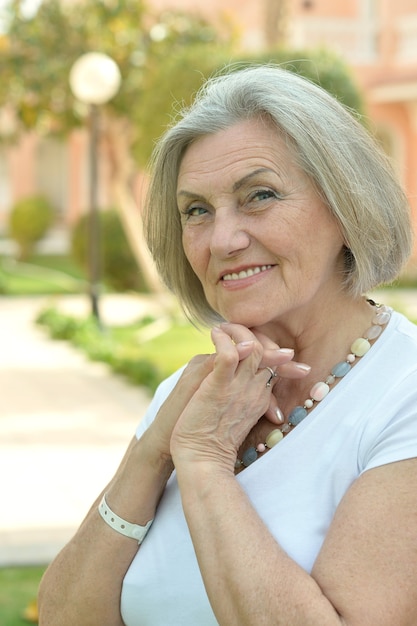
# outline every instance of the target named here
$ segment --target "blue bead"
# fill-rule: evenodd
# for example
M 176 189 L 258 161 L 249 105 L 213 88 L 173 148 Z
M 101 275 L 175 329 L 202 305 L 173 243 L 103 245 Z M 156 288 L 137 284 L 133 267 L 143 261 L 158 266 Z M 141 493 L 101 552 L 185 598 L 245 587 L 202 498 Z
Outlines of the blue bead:
M 291 412 L 289 415 L 288 421 L 294 426 L 298 425 L 303 419 L 307 416 L 308 412 L 304 407 L 300 406 L 296 406 Z
M 258 454 L 255 448 L 256 447 L 249 447 L 244 453 L 242 457 L 242 462 L 245 467 L 249 466 L 251 464 L 258 459 Z
M 338 363 L 332 368 L 331 372 L 335 377 L 340 378 L 344 376 L 350 371 L 351 367 L 351 366 L 348 362 L 344 361 Z

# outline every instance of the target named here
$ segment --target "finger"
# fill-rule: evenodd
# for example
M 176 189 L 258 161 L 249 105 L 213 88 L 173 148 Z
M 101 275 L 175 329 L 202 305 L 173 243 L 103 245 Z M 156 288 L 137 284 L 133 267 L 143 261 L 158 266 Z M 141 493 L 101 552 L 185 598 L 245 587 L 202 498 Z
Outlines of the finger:
M 276 370 L 279 375 L 284 378 L 303 378 L 311 371 L 311 367 L 307 364 L 293 361 L 294 351 L 288 348 L 281 348 L 271 339 L 253 327 L 251 330 L 264 347 L 264 354 L 259 367 L 269 366 Z
M 263 351 L 263 347 L 251 331 L 247 328 L 239 324 L 224 323 L 219 326 L 224 333 L 228 335 L 235 346 L 240 358 L 242 364 L 250 369 L 253 375 L 259 369 Z
M 249 353 L 254 342 L 258 343 L 263 349 L 263 356 L 258 367 L 263 367 L 279 365 L 289 361 L 293 358 L 294 352 L 291 348 L 280 348 L 280 346 L 264 334 L 257 331 L 253 332 L 249 329 L 239 324 L 223 323 L 220 327 L 224 332 L 228 334 L 231 339 L 235 344 L 243 358 Z
M 236 344 L 248 341 L 254 341 L 257 339 L 253 332 L 249 329 L 243 325 L 225 322 L 220 325 L 221 330 L 228 335 L 235 344 Z
M 275 425 L 280 425 L 284 423 L 285 419 L 284 415 L 278 405 L 276 397 L 271 393 L 269 408 L 265 412 L 265 416 L 269 421 Z
M 241 361 L 245 359 L 251 354 L 253 350 L 255 345 L 255 341 L 245 341 L 236 344 L 236 349 L 238 353 L 239 357 L 240 362 Z
M 264 367 L 269 366 L 275 368 L 289 362 L 294 358 L 294 350 L 290 348 L 281 347 L 275 342 L 267 336 L 255 329 L 251 329 L 255 336 L 264 348 L 264 353 L 259 367 Z M 294 373 L 294 368 L 290 367 L 288 370 L 288 374 Z M 299 376 L 298 371 L 295 376 Z M 284 368 L 284 374 L 286 371 Z M 285 373 L 286 378 L 288 377 Z
M 276 370 L 278 375 L 283 378 L 299 379 L 303 378 L 310 373 L 312 367 L 307 364 L 291 361 L 277 366 Z
M 229 334 L 223 331 L 222 327 L 213 327 L 211 331 L 211 336 L 216 352 L 216 359 L 215 357 L 213 372 L 217 374 L 226 382 L 230 382 L 234 376 L 239 363 L 239 353 Z
M 170 395 L 170 406 L 172 406 L 173 398 L 177 398 L 175 403 L 181 406 L 181 411 L 201 384 L 201 383 L 213 369 L 214 365 L 215 355 L 211 354 L 203 355 L 204 354 L 199 354 L 190 359 L 190 360 L 184 369 L 176 385 Z
M 277 366 L 285 364 L 292 361 L 295 352 L 291 349 L 285 348 L 264 348 L 263 355 L 259 367 L 265 367 L 269 366 L 275 369 Z

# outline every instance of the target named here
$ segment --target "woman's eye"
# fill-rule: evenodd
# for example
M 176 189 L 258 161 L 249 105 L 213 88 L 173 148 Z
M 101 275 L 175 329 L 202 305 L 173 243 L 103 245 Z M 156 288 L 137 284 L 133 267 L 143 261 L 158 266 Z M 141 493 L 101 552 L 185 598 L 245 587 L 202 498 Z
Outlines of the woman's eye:
M 253 201 L 260 201 L 267 200 L 271 198 L 277 198 L 279 197 L 277 193 L 272 190 L 265 189 L 261 189 L 256 191 L 251 195 L 250 200 Z
M 206 213 L 207 211 L 208 210 L 203 207 L 199 206 L 190 206 L 183 211 L 183 213 L 186 218 L 199 217 L 200 217 Z

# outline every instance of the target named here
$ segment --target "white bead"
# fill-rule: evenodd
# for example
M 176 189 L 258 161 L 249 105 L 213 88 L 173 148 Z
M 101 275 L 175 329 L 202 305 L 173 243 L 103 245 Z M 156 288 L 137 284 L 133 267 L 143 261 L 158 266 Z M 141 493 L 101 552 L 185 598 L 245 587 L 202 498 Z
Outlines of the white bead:
M 378 312 L 374 317 L 372 321 L 373 321 L 374 324 L 383 325 L 387 324 L 391 316 L 392 315 L 388 312 Z
M 382 330 L 382 326 L 378 325 L 373 325 L 368 329 L 364 335 L 365 339 L 371 340 L 375 339 L 381 334 Z

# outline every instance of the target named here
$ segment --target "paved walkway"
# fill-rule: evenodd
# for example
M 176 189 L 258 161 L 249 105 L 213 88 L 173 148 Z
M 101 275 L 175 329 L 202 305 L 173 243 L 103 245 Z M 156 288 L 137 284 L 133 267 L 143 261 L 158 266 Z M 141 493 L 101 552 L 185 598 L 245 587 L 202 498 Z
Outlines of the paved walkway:
M 91 503 L 113 474 L 150 400 L 144 389 L 135 387 L 109 372 L 104 365 L 90 362 L 65 342 L 51 341 L 42 329 L 33 324 L 36 314 L 47 302 L 45 298 L 0 298 L 0 565 L 47 563 L 68 540 L 85 515 Z M 124 322 L 141 317 L 153 307 L 151 300 L 128 297 L 109 297 L 102 299 L 102 315 L 104 322 Z M 74 312 L 89 309 L 88 299 L 68 297 L 59 301 L 60 306 Z
M 0 297 L 0 566 L 11 564 L 47 564 L 70 538 L 82 520 L 92 502 L 113 474 L 150 400 L 146 392 L 111 374 L 105 366 L 89 362 L 65 342 L 51 341 L 44 332 L 33 323 L 37 313 L 48 301 L 44 298 L 8 298 Z M 115 297 L 108 296 L 101 300 L 103 322 L 124 323 L 154 311 L 155 306 L 150 299 L 121 296 Z M 404 311 L 413 319 L 417 319 L 417 291 L 379 293 L 377 299 Z M 72 313 L 89 311 L 87 298 L 68 297 L 59 299 L 59 306 Z

